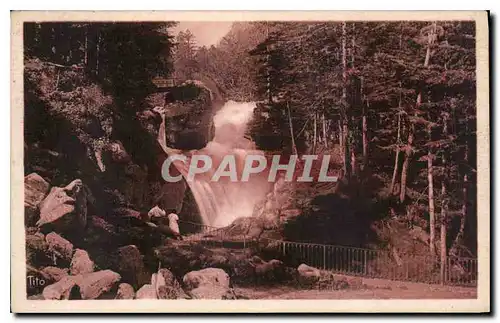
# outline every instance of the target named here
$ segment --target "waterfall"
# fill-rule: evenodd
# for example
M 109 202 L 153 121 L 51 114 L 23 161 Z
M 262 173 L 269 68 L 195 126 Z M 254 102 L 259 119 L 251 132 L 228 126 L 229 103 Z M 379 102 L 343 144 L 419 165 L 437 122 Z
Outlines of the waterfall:
M 240 177 L 246 155 L 265 154 L 255 148 L 255 144 L 249 139 L 245 138 L 245 134 L 248 123 L 251 119 L 255 108 L 255 103 L 240 103 L 229 100 L 214 116 L 215 136 L 204 148 L 182 153 L 189 158 L 197 154 L 209 155 L 212 160 L 212 167 L 207 173 L 197 175 L 193 181 L 187 181 L 197 204 L 204 224 L 219 227 L 230 225 L 236 218 L 252 216 L 255 205 L 263 199 L 270 188 L 266 173 L 252 174 L 247 182 L 233 181 L 226 177 L 221 177 L 219 181 L 211 181 L 211 177 L 225 156 L 230 155 L 235 156 L 238 179 Z M 174 161 L 175 168 L 186 178 L 188 169 L 183 161 Z M 160 126 L 160 136 L 164 135 L 164 128 Z M 164 148 L 167 152 L 172 149 Z M 163 139 L 159 138 L 160 144 Z

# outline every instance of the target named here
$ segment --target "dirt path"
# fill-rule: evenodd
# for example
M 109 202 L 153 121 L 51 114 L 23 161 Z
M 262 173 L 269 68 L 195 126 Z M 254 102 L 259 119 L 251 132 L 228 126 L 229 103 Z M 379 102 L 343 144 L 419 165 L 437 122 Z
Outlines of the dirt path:
M 236 291 L 241 293 L 252 299 L 473 299 L 477 297 L 477 289 L 473 287 L 466 287 L 446 286 L 427 284 L 400 282 L 378 279 L 365 279 L 363 281 L 363 286 L 358 288 L 350 288 L 339 290 L 307 290 L 284 286 L 277 287 L 241 288 L 236 288 Z

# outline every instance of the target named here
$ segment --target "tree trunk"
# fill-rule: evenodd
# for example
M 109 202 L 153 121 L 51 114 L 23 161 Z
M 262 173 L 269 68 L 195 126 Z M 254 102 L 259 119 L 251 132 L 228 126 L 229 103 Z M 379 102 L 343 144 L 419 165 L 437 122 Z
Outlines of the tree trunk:
M 366 111 L 369 106 L 369 104 L 367 100 L 366 103 L 366 108 L 364 103 L 363 105 L 362 110 L 362 135 L 363 155 L 363 168 L 365 168 L 367 164 L 368 158 L 368 147 L 367 126 L 367 117 L 366 115 L 367 111 Z
M 338 128 L 339 146 L 340 150 L 341 158 L 344 164 L 343 158 L 344 154 L 343 134 L 342 122 L 339 118 L 338 123 Z
M 399 164 L 400 147 L 401 141 L 401 102 L 402 98 L 401 93 L 401 81 L 400 84 L 400 92 L 398 108 L 399 108 L 398 115 L 398 122 L 397 135 L 396 150 L 394 166 L 394 169 L 391 182 L 390 189 L 390 195 L 394 194 L 394 188 L 398 172 Z
M 324 111 L 322 114 L 322 123 L 323 137 L 325 148 L 329 147 L 328 146 L 327 132 L 326 127 L 326 121 Z
M 292 144 L 292 150 L 295 155 L 298 155 L 298 153 L 294 137 L 293 125 L 292 121 L 290 108 L 289 103 L 290 102 L 287 102 L 287 106 L 289 123 L 290 133 Z
M 357 78 L 355 78 L 353 83 L 351 86 L 353 87 L 355 95 L 352 99 L 352 106 L 349 107 L 351 116 L 351 133 L 349 137 L 350 138 L 349 143 L 350 150 L 351 154 L 351 167 L 352 175 L 355 175 L 357 173 L 356 152 L 356 139 L 354 136 L 354 130 L 356 126 L 356 122 L 355 117 L 353 112 L 359 102 L 359 96 Z M 352 23 L 352 33 L 351 56 L 351 68 L 354 72 L 355 64 L 355 48 L 356 44 L 355 39 L 355 23 Z
M 402 169 L 401 179 L 400 202 L 404 202 L 406 194 L 407 175 L 409 166 L 410 160 L 413 154 L 413 146 L 412 148 L 414 137 L 415 125 L 410 120 L 410 126 L 409 130 L 407 146 L 405 150 L 405 157 Z M 434 22 L 434 27 L 428 36 L 428 40 L 425 60 L 424 63 L 424 68 L 428 67 L 430 61 L 431 51 L 431 46 L 435 39 L 434 34 L 436 31 L 436 25 Z M 416 110 L 420 107 L 422 99 L 422 94 L 421 89 L 417 95 L 416 104 Z M 418 114 L 415 110 L 415 116 Z
M 447 191 L 446 186 L 448 182 L 448 176 L 447 161 L 446 150 L 442 155 L 442 164 L 444 176 L 442 181 L 441 190 L 441 211 L 440 244 L 440 250 L 441 248 L 440 259 L 441 265 L 440 269 L 441 279 L 441 283 L 444 284 L 447 279 L 446 275 L 447 257 L 447 247 L 446 243 L 447 229 L 447 212 L 448 206 Z M 447 116 L 445 111 L 443 118 L 443 136 L 445 139 L 448 135 L 447 122 Z
M 342 24 L 342 57 L 343 71 L 342 76 L 343 80 L 342 93 L 342 108 L 343 112 L 342 115 L 343 123 L 342 127 L 343 159 L 344 164 L 343 170 L 346 177 L 350 177 L 351 172 L 349 159 L 350 157 L 349 151 L 348 134 L 349 129 L 348 128 L 347 98 L 347 88 L 346 90 L 347 82 L 347 64 L 346 41 L 346 25 L 345 20 Z
M 464 168 L 463 172 L 462 195 L 462 201 L 461 212 L 460 225 L 459 230 L 455 238 L 452 246 L 450 250 L 450 254 L 458 255 L 456 254 L 456 250 L 459 245 L 463 243 L 465 232 L 465 228 L 467 216 L 468 208 L 468 182 L 469 180 L 468 175 L 468 171 Z M 464 151 L 464 164 L 468 165 L 469 157 L 469 151 L 468 140 L 466 139 Z M 466 114 L 465 127 L 465 131 L 467 137 L 468 135 L 468 117 Z
M 348 140 L 348 129 L 347 120 L 344 119 L 343 128 L 342 126 L 343 140 L 343 145 L 344 145 L 343 149 L 344 173 L 349 179 L 351 173 L 350 162 L 350 158 Z
M 430 238 L 429 242 L 430 246 L 430 252 L 431 256 L 435 256 L 435 207 L 434 203 L 433 176 L 433 157 L 432 152 L 430 147 L 428 150 L 427 162 L 428 166 L 428 199 L 430 226 Z M 431 134 L 431 128 L 430 125 L 428 129 L 429 141 L 432 141 Z
M 96 75 L 99 75 L 99 65 L 100 49 L 101 35 L 99 31 L 98 34 L 97 38 L 96 53 Z
M 314 155 L 316 151 L 317 139 L 317 115 L 315 111 L 314 115 L 313 124 L 313 153 Z
M 440 268 L 441 281 L 443 285 L 446 280 L 446 265 L 447 261 L 446 260 L 447 256 L 446 243 L 446 224 L 447 208 L 446 204 L 442 200 L 441 215 L 440 240 L 440 251 L 441 249 L 440 258 L 441 265 Z M 442 182 L 441 193 L 443 200 L 447 192 L 446 191 L 446 187 L 444 181 Z

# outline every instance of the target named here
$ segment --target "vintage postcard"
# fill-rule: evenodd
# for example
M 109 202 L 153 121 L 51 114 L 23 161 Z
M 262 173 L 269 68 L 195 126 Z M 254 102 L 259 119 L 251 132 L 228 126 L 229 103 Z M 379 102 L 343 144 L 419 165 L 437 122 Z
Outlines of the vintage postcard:
M 12 118 L 11 309 L 15 313 L 34 312 L 197 312 L 490 312 L 489 28 L 487 11 L 343 12 L 107 12 L 12 12 Z

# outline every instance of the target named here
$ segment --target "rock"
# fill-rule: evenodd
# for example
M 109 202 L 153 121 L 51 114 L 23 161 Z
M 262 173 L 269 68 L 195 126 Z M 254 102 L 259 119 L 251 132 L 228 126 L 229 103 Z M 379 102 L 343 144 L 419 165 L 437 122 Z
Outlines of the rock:
M 43 234 L 39 233 L 35 234 L 26 234 L 26 258 L 27 264 L 30 264 L 36 267 L 43 266 L 54 265 L 54 259 L 53 255 L 49 251 L 49 247 L 47 243 Z
M 149 284 L 145 284 L 137 291 L 136 295 L 136 299 L 157 299 L 156 291 L 153 285 Z
M 213 102 L 217 92 L 217 89 L 208 88 L 205 84 L 197 81 L 188 81 L 183 84 L 172 88 L 167 92 L 166 97 L 168 104 L 165 110 L 165 132 L 166 146 L 176 149 L 190 150 L 203 148 L 213 137 L 214 133 L 213 118 L 214 104 L 220 104 Z M 155 108 L 154 112 L 159 112 Z
M 320 279 L 321 277 L 321 273 L 319 269 L 309 266 L 305 264 L 300 264 L 297 269 L 299 282 L 302 285 L 313 285 L 317 283 Z
M 224 270 L 217 268 L 207 268 L 197 271 L 193 271 L 186 274 L 183 278 L 183 282 L 187 290 L 189 295 L 196 299 L 221 299 L 229 291 L 229 275 Z
M 76 283 L 74 277 L 70 276 L 66 276 L 59 281 L 44 288 L 42 295 L 43 295 L 44 299 L 51 300 L 62 300 L 62 299 L 66 300 L 70 298 L 71 291 L 75 287 Z
M 151 283 L 155 288 L 159 299 L 176 299 L 181 298 L 185 296 L 185 294 L 176 278 L 170 270 L 163 268 L 161 268 L 158 272 L 153 274 L 151 278 Z
M 55 232 L 51 232 L 44 237 L 48 245 L 49 251 L 53 253 L 57 260 L 61 261 L 65 264 L 70 263 L 73 253 L 73 244 Z
M 137 288 L 141 286 L 150 282 L 149 274 L 144 266 L 143 257 L 140 252 L 138 248 L 134 245 L 130 245 L 121 247 L 117 250 L 115 255 L 113 256 L 114 260 L 113 259 L 114 264 L 112 268 L 121 275 L 123 281 L 128 283 Z
M 75 275 L 92 273 L 94 270 L 94 263 L 90 258 L 88 254 L 85 250 L 80 249 L 76 249 L 75 253 L 71 261 L 70 267 L 70 271 L 71 275 Z
M 120 282 L 121 277 L 119 274 L 110 270 L 104 270 L 100 271 L 78 276 L 77 283 L 80 288 L 81 299 L 96 299 L 100 298 L 109 299 L 114 298 L 113 290 L 116 290 L 119 280 Z
M 42 275 L 48 279 L 52 281 L 57 282 L 68 275 L 68 270 L 67 268 L 63 269 L 57 267 L 49 266 L 44 268 L 41 271 Z
M 273 259 L 267 262 L 263 261 L 260 263 L 255 263 L 255 274 L 257 282 L 262 283 L 273 283 L 285 281 L 287 277 L 286 272 L 286 268 L 283 262 L 279 260 Z
M 35 225 L 38 219 L 39 213 L 39 205 L 43 200 L 47 194 L 49 190 L 50 186 L 43 178 L 36 173 L 31 173 L 24 178 L 24 196 L 25 216 L 24 214 L 25 222 L 25 226 L 31 226 Z
M 81 230 L 86 226 L 87 220 L 87 207 L 88 191 L 84 186 L 80 179 L 76 179 L 65 187 L 52 187 L 48 195 L 40 204 L 40 218 L 37 223 L 38 227 L 50 226 L 54 231 L 63 232 L 74 230 Z
M 117 293 L 115 298 L 118 299 L 134 299 L 135 294 L 134 289 L 130 284 L 126 283 L 123 283 L 119 284 Z
M 199 244 L 194 244 L 182 241 L 176 241 L 155 249 L 155 255 L 161 263 L 162 267 L 169 268 L 177 277 L 181 277 L 190 271 L 202 269 L 207 260 L 211 258 L 215 252 Z

